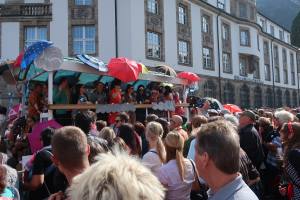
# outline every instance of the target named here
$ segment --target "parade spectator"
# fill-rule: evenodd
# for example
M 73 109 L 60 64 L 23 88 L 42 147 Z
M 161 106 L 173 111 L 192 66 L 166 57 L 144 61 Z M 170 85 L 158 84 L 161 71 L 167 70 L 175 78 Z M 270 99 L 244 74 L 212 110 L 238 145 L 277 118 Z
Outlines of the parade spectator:
M 18 190 L 16 188 L 12 187 L 8 187 L 7 182 L 7 177 L 6 179 L 7 173 L 7 171 L 5 167 L 1 165 L 0 166 L 0 199 L 7 200 L 20 200 L 20 196 Z
M 196 163 L 199 174 L 206 182 L 209 186 L 208 195 L 210 200 L 229 199 L 237 199 L 258 200 L 256 196 L 246 184 L 243 180 L 241 175 L 238 173 L 240 165 L 239 162 L 240 150 L 239 141 L 239 137 L 234 127 L 231 123 L 221 120 L 202 125 L 197 135 L 196 156 L 195 154 Z
M 52 164 L 52 155 L 51 143 L 52 137 L 54 133 L 54 129 L 50 128 L 46 128 L 41 134 L 41 141 L 43 148 L 35 154 L 33 159 L 32 168 L 29 172 L 31 177 L 28 177 L 28 181 L 26 179 L 23 185 L 24 189 L 29 191 L 29 199 L 42 200 L 49 196 L 53 193 L 58 192 L 53 183 L 53 177 L 55 172 L 55 168 Z
M 300 123 L 296 122 L 289 122 L 282 125 L 282 128 L 280 132 L 280 136 L 284 145 L 284 158 L 283 156 L 284 161 L 284 165 L 283 165 L 286 173 L 293 187 L 292 194 L 292 199 L 295 200 L 300 199 Z M 288 191 L 287 190 L 286 186 L 281 186 L 280 189 L 282 194 L 286 193 Z
M 169 200 L 173 200 L 177 199 L 184 200 L 189 200 L 193 182 L 195 181 L 196 174 L 193 168 L 192 161 L 184 158 L 182 153 L 183 149 L 184 142 L 181 136 L 176 132 L 171 132 L 167 134 L 165 139 L 166 157 L 166 161 L 167 163 L 160 168 L 158 177 L 161 183 L 165 186 L 167 190 L 166 199 Z
M 134 89 L 132 85 L 128 84 L 124 95 L 123 102 L 126 103 L 130 103 L 135 104 L 136 102 L 136 96 L 134 92 Z M 134 124 L 136 120 L 136 116 L 135 112 L 131 111 L 129 111 L 128 114 L 130 118 L 130 122 L 133 124 Z
M 195 152 L 195 147 L 196 139 L 195 141 L 196 133 L 197 133 L 196 130 L 197 129 L 203 124 L 206 124 L 207 122 L 207 118 L 205 116 L 201 115 L 196 115 L 192 118 L 191 122 L 192 128 L 192 134 L 189 138 L 185 143 L 184 148 L 185 149 L 183 154 L 186 158 L 186 156 L 190 159 L 194 160 Z
M 61 78 L 59 85 L 57 88 L 54 88 L 53 95 L 53 102 L 56 104 L 69 104 L 70 102 L 70 92 L 68 80 L 65 78 Z M 59 109 L 61 110 L 55 110 L 55 118 L 57 121 L 59 123 L 64 126 L 66 125 L 70 125 L 71 123 L 71 117 L 70 112 L 64 109 Z
M 86 93 L 86 89 L 85 85 L 81 84 L 77 84 L 79 85 L 76 85 L 76 90 L 74 95 L 72 99 L 73 99 L 74 102 L 72 103 L 77 104 L 84 104 L 88 103 L 89 99 L 88 101 L 88 97 Z
M 104 128 L 107 126 L 107 122 L 102 120 L 100 120 L 96 121 L 97 132 L 98 131 L 99 132 Z
M 163 132 L 164 130 L 162 138 L 164 139 L 166 136 L 170 131 L 169 122 L 164 118 L 157 118 L 155 121 L 161 124 L 163 128 Z
M 7 122 L 6 117 L 7 111 L 6 107 L 4 107 L 0 105 L 0 136 L 4 136 L 6 127 L 7 126 Z
M 97 118 L 96 114 L 92 111 L 88 111 L 84 112 L 80 112 L 76 114 L 75 119 L 75 126 L 79 127 L 86 135 L 91 135 L 98 136 L 99 134 L 98 130 L 97 132 L 96 122 Z
M 210 103 L 210 101 L 209 100 L 205 100 L 202 107 L 200 109 L 200 114 L 201 114 L 208 118 L 209 116 L 208 110 L 211 108 Z
M 28 101 L 28 117 L 35 118 L 33 119 L 38 120 L 40 118 L 40 114 L 42 111 L 42 106 L 43 108 L 42 101 L 42 85 L 40 84 L 36 84 L 34 87 L 33 91 L 30 93 Z
M 76 127 L 70 126 L 66 126 L 56 130 L 56 131 L 52 139 L 52 151 L 53 155 L 52 159 L 54 164 L 58 167 L 59 171 L 65 175 L 69 185 L 71 185 L 74 177 L 80 174 L 89 167 L 89 163 L 88 156 L 90 152 L 90 149 L 87 143 L 87 138 L 84 132 L 80 129 Z M 64 191 L 59 192 L 54 194 L 48 200 L 53 200 L 61 198 L 62 200 L 65 196 Z
M 145 87 L 143 85 L 139 85 L 136 92 L 136 102 L 139 104 L 147 103 L 146 100 L 147 97 L 146 96 Z M 142 122 L 146 121 L 145 120 L 146 112 L 146 110 L 141 108 L 137 108 L 136 111 L 136 120 Z
M 112 148 L 112 147 L 114 143 L 114 139 L 116 136 L 116 135 L 113 129 L 109 127 L 104 127 L 99 133 L 99 137 L 107 141 L 108 147 L 111 148 Z
M 155 121 L 159 118 L 156 114 L 149 114 L 148 116 L 147 114 L 146 120 L 146 124 L 150 122 Z
M 257 131 L 254 127 L 254 123 L 256 119 L 255 114 L 251 111 L 247 110 L 240 114 L 239 123 L 239 127 L 240 145 L 241 147 L 246 153 L 252 162 L 255 167 L 259 170 L 262 163 L 264 159 L 264 155 L 261 142 L 259 135 Z
M 112 88 L 109 94 L 109 103 L 112 104 L 120 104 L 122 101 L 122 97 L 121 82 L 119 80 L 115 80 L 112 84 Z M 115 122 L 115 120 L 119 113 L 109 113 L 108 119 L 108 123 L 110 124 L 114 124 Z
M 104 84 L 101 82 L 95 82 L 94 84 L 95 88 L 90 95 L 90 101 L 95 104 L 107 104 L 108 100 L 107 94 L 105 90 L 105 84 Z
M 147 124 L 146 129 L 146 138 L 149 143 L 149 151 L 144 155 L 142 159 L 142 163 L 152 171 L 154 175 L 158 176 L 159 170 L 162 165 L 165 161 L 166 155 L 165 149 L 162 141 L 163 129 L 161 125 L 157 122 L 151 122 Z
M 183 125 L 183 121 L 182 117 L 181 117 L 177 115 L 173 115 L 171 119 L 170 120 L 170 129 L 171 131 L 176 132 L 183 138 L 184 142 L 188 139 L 188 136 L 185 130 L 183 130 L 182 125 Z
M 109 151 L 108 142 L 105 140 L 101 138 L 94 136 L 88 136 L 87 138 L 87 142 L 90 148 L 90 152 L 88 157 L 90 165 L 96 162 L 97 160 L 97 156 L 101 153 L 107 153 Z
M 139 157 L 141 153 L 141 146 L 140 142 L 137 137 L 132 125 L 127 123 L 125 123 L 119 127 L 119 137 L 123 139 L 127 146 L 129 147 L 130 151 L 130 155 L 133 155 Z
M 141 141 L 142 149 L 142 156 L 143 156 L 147 153 L 149 148 L 148 145 L 148 141 L 147 141 L 145 133 L 146 129 L 144 125 L 140 122 L 136 122 L 134 125 L 134 129 L 135 131 L 139 137 Z
M 68 196 L 73 200 L 108 200 L 106 199 L 115 200 L 137 200 L 141 199 L 146 200 L 164 200 L 164 189 L 155 176 L 145 167 L 133 158 L 123 153 L 117 153 L 113 154 L 107 153 L 109 154 L 100 154 L 98 158 L 98 162 L 93 165 L 83 173 L 75 178 L 68 192 Z
M 119 130 L 120 126 L 126 123 L 129 123 L 130 118 L 128 114 L 126 112 L 122 112 L 118 114 L 115 120 L 115 124 L 114 124 L 113 128 L 117 136 L 119 135 Z

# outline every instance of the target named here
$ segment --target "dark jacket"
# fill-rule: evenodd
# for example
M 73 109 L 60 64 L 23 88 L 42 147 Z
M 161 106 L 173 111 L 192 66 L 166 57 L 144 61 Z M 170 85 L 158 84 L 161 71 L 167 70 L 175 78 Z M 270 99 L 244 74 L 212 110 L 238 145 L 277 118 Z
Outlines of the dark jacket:
M 240 137 L 240 145 L 241 147 L 246 153 L 252 162 L 256 169 L 260 169 L 260 166 L 264 159 L 264 154 L 261 141 L 260 140 L 259 135 L 257 131 L 252 124 L 250 124 L 240 129 L 239 133 Z

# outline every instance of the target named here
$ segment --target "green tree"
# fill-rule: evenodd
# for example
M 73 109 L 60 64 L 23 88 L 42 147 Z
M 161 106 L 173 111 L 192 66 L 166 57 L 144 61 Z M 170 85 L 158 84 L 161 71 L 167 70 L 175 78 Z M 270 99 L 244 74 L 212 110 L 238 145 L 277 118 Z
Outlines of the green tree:
M 291 43 L 296 46 L 300 47 L 300 11 L 293 21 L 292 27 L 291 38 Z

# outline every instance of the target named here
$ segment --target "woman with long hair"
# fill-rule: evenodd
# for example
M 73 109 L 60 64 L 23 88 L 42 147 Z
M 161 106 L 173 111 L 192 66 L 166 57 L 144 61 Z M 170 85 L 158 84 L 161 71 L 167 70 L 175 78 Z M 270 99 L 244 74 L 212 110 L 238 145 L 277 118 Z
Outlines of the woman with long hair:
M 167 134 L 165 139 L 166 157 L 166 164 L 161 167 L 159 171 L 159 177 L 160 182 L 167 188 L 166 200 L 190 200 L 190 194 L 192 187 L 194 181 L 196 176 L 196 173 L 194 169 L 194 165 L 193 161 L 183 158 L 183 150 L 184 142 L 182 137 L 176 132 L 171 132 Z
M 142 163 L 147 167 L 157 176 L 160 168 L 163 164 L 165 161 L 165 149 L 162 141 L 163 129 L 161 125 L 157 122 L 151 122 L 147 124 L 146 129 L 146 139 L 149 143 L 149 151 L 144 155 L 142 159 Z
M 300 123 L 296 122 L 290 122 L 283 124 L 283 125 L 280 131 L 280 136 L 284 147 L 283 162 L 284 169 L 292 185 L 293 191 L 292 189 L 291 199 L 296 200 L 296 199 L 300 199 Z M 287 189 L 282 186 L 280 188 L 280 192 L 283 193 L 282 190 L 286 190 Z
M 137 135 L 134 130 L 133 126 L 131 124 L 125 123 L 119 127 L 119 137 L 122 138 L 130 150 L 130 155 L 138 156 L 139 157 L 141 153 L 141 146 L 139 142 L 140 142 Z

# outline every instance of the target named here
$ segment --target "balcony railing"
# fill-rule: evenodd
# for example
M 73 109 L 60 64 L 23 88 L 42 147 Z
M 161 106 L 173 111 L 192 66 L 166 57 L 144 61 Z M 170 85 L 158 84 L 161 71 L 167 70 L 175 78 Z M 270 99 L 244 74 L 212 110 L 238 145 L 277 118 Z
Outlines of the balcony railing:
M 0 5 L 0 17 L 10 18 L 21 17 L 27 18 L 36 17 L 42 17 L 51 18 L 52 16 L 52 4 L 47 4 L 37 3 L 35 4 L 4 4 Z

